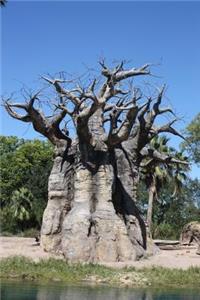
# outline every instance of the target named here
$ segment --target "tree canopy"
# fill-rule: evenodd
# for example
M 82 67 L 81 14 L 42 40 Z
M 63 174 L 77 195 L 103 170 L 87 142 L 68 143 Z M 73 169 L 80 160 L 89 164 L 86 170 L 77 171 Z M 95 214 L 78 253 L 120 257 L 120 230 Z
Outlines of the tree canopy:
M 132 137 L 139 152 L 155 135 L 166 132 L 182 137 L 182 135 L 171 126 L 178 120 L 174 118 L 168 123 L 161 126 L 155 126 L 155 119 L 159 116 L 167 113 L 174 114 L 170 107 L 161 108 L 161 104 L 166 88 L 164 84 L 161 88 L 154 87 L 149 96 L 140 87 L 135 85 L 131 80 L 135 77 L 140 76 L 151 76 L 150 64 L 146 64 L 138 68 L 125 68 L 123 61 L 118 65 L 113 68 L 109 68 L 102 59 L 100 62 L 101 70 L 101 77 L 96 76 L 83 81 L 79 78 L 71 78 L 67 79 L 63 72 L 58 78 L 42 76 L 42 80 L 48 84 L 54 90 L 45 89 L 45 96 L 43 89 L 31 94 L 25 94 L 26 99 L 26 103 L 15 103 L 11 97 L 4 99 L 4 104 L 7 111 L 13 118 L 26 122 L 31 122 L 35 130 L 39 132 L 46 137 L 55 145 L 61 140 L 66 140 L 70 148 L 71 142 L 70 131 L 67 124 L 71 121 L 76 130 L 76 133 L 80 140 L 86 142 L 95 149 L 105 151 L 127 140 L 132 132 Z M 42 112 L 41 107 L 45 104 L 47 98 L 48 105 L 51 107 L 51 116 L 46 116 L 44 111 Z M 100 119 L 95 121 L 91 118 L 99 111 L 101 111 Z M 102 135 L 96 135 L 94 128 L 98 126 L 101 131 Z M 18 114 L 19 110 L 24 111 L 26 114 Z

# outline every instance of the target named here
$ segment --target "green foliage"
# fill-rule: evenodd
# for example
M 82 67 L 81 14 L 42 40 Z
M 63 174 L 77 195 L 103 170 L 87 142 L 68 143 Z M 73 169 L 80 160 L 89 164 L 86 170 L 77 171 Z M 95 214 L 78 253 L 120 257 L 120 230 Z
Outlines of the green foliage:
M 153 209 L 153 221 L 152 232 L 154 238 L 158 238 L 179 239 L 183 226 L 187 223 L 191 221 L 200 221 L 200 181 L 196 179 L 195 180 L 187 179 L 183 184 L 181 191 L 174 197 L 172 197 L 174 189 L 174 185 L 173 182 L 169 182 L 160 190 L 159 197 L 159 201 L 155 201 Z M 139 191 L 139 202 L 140 208 L 144 215 L 146 214 L 148 205 L 148 193 L 146 188 L 144 182 L 140 182 Z
M 63 281 L 72 283 L 74 282 L 78 282 L 84 279 L 88 276 L 96 275 L 104 278 L 109 276 L 110 280 L 113 276 L 118 271 L 113 269 L 97 265 L 93 265 L 89 264 L 85 265 L 78 264 L 74 265 L 70 265 L 60 259 L 55 259 L 41 260 L 37 263 L 36 263 L 30 259 L 23 257 L 16 257 L 4 259 L 1 262 L 0 269 L 1 277 L 5 278 L 9 278 L 11 274 L 17 277 L 21 278 L 25 278 L 28 280 L 51 280 L 56 278 L 59 281 Z
M 174 229 L 173 225 L 172 225 L 168 223 L 162 223 L 158 225 L 154 224 L 152 230 L 152 234 L 154 238 L 155 239 L 159 238 L 160 239 L 175 239 L 179 238 L 179 236 L 177 237 L 176 231 Z
M 0 136 L 0 148 L 1 162 L 0 160 L 1 174 L 0 186 L 1 194 L 1 205 L 2 209 L 0 217 L 1 221 L 2 231 L 10 231 L 14 233 L 20 230 L 32 227 L 40 227 L 41 224 L 42 214 L 47 202 L 47 189 L 48 179 L 52 165 L 52 161 L 53 149 L 49 142 L 36 140 L 31 141 L 27 140 L 19 139 L 16 137 L 10 137 Z
M 161 190 L 163 186 L 167 184 L 167 182 L 172 182 L 174 186 L 174 190 L 173 194 L 176 195 L 176 193 L 180 192 L 183 183 L 187 177 L 186 172 L 189 171 L 189 166 L 179 163 L 173 163 L 169 160 L 164 161 L 164 162 L 154 158 L 150 158 L 145 164 L 145 167 L 143 167 L 142 172 L 142 179 L 145 183 L 148 189 L 153 183 L 155 185 L 156 195 L 154 196 L 158 196 L 159 191 Z M 188 162 L 187 157 L 181 152 L 176 151 L 176 150 L 168 145 L 169 139 L 165 136 L 157 136 L 152 139 L 150 143 L 150 147 L 151 147 L 163 155 L 179 160 L 179 161 Z
M 183 186 L 181 192 L 175 197 L 170 197 L 170 185 L 166 186 L 163 190 L 160 196 L 160 202 L 156 202 L 155 205 L 153 221 L 157 224 L 158 228 L 162 224 L 169 224 L 172 226 L 174 233 L 172 232 L 171 237 L 168 230 L 165 235 L 168 235 L 168 238 L 179 238 L 183 227 L 185 224 L 191 221 L 196 221 L 200 220 L 200 209 L 196 206 L 198 193 L 200 186 L 200 182 L 196 183 L 196 189 L 193 188 L 194 180 L 188 179 Z M 165 227 L 162 228 L 164 231 Z
M 33 207 L 32 203 L 34 202 L 34 198 L 32 193 L 26 188 L 23 187 L 18 190 L 14 191 L 12 194 L 10 206 L 10 212 L 11 210 L 13 220 L 22 231 L 25 227 L 26 229 L 26 224 L 30 224 L 30 221 L 36 217 L 36 215 L 33 209 Z
M 197 114 L 197 115 L 187 127 L 185 131 L 187 142 L 184 142 L 182 146 L 183 148 L 183 149 L 187 150 L 190 155 L 190 156 L 195 163 L 199 164 L 200 162 L 200 113 Z
M 157 136 L 151 140 L 150 145 L 151 148 L 159 152 L 164 159 L 150 158 L 144 159 L 143 166 L 141 170 L 141 179 L 145 184 L 149 194 L 148 201 L 147 216 L 148 230 L 148 234 L 152 237 L 152 221 L 153 213 L 155 210 L 155 201 L 160 202 L 160 194 L 163 188 L 170 183 L 170 187 L 174 186 L 173 187 L 173 191 L 171 191 L 170 201 L 172 201 L 176 195 L 181 193 L 182 186 L 187 177 L 185 172 L 189 169 L 187 165 L 181 164 L 180 162 L 186 163 L 187 159 L 182 152 L 178 152 L 173 148 L 168 146 L 167 144 L 169 140 L 166 136 Z M 168 233 L 165 227 L 165 235 L 172 235 L 172 229 Z M 175 163 L 171 161 L 171 158 L 176 159 L 178 162 Z M 160 233 L 157 234 L 162 234 L 162 228 Z M 163 213 L 164 209 L 160 212 Z M 166 159 L 167 156 L 170 159 Z
M 18 190 L 13 192 L 11 200 L 11 204 L 10 208 L 13 213 L 14 217 L 15 218 L 21 222 L 30 220 L 31 216 L 32 207 L 33 197 L 32 193 L 26 188 L 21 188 Z
M 154 267 L 147 269 L 140 270 L 142 271 L 147 277 L 152 286 L 157 287 L 185 287 L 183 288 L 190 287 L 199 288 L 200 284 L 200 268 L 198 267 L 191 267 L 186 270 L 181 269 L 172 269 L 160 267 Z

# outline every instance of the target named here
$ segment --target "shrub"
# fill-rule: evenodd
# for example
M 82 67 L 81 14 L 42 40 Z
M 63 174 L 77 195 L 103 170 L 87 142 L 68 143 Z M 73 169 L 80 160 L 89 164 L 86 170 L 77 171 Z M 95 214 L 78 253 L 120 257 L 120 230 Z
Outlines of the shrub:
M 153 238 L 160 239 L 175 239 L 179 238 L 180 232 L 175 229 L 171 224 L 165 223 L 158 224 L 160 225 L 153 224 Z

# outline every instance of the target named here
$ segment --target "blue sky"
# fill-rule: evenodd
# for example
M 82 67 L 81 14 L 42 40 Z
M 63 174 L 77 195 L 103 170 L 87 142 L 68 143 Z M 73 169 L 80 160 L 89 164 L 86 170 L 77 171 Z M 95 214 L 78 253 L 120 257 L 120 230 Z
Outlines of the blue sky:
M 200 2 L 149 2 L 136 2 L 132 1 L 126 2 L 113 1 L 109 2 L 99 2 L 37 1 L 8 1 L 7 6 L 1 10 L 2 36 L 2 94 L 7 95 L 14 91 L 20 90 L 23 84 L 36 89 L 39 76 L 46 73 L 55 73 L 63 70 L 73 73 L 84 73 L 85 65 L 95 67 L 99 58 L 103 56 L 110 62 L 116 59 L 123 59 L 130 60 L 133 66 L 139 66 L 147 62 L 150 62 L 161 65 L 153 67 L 153 73 L 161 78 L 152 78 L 154 83 L 166 82 L 168 87 L 165 101 L 173 107 L 177 114 L 182 120 L 176 125 L 181 131 L 200 110 L 199 88 L 200 84 L 199 72 L 200 68 L 200 17 Z M 39 137 L 38 133 L 34 132 L 30 126 L 11 119 L 5 113 L 1 113 L 2 119 L 1 130 L 4 135 L 15 135 L 25 138 Z M 198 169 L 194 167 L 191 175 L 200 177 Z M 172 138 L 172 144 L 178 147 L 180 139 Z

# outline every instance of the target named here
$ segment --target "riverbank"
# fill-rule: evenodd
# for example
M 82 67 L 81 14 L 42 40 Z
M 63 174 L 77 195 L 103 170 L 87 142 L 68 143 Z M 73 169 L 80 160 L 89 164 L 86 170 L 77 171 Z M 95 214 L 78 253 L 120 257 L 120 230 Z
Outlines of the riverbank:
M 22 280 L 47 283 L 50 282 L 58 282 L 68 284 L 79 284 L 81 283 L 88 284 L 116 286 L 141 287 L 178 287 L 191 288 L 200 286 L 200 268 L 196 267 L 192 267 L 186 270 L 176 269 L 170 269 L 159 267 L 145 268 L 141 269 L 129 268 L 116 269 L 103 266 L 90 264 L 86 265 L 76 264 L 78 265 L 71 265 L 62 262 L 64 260 L 51 258 L 47 260 L 40 260 L 39 262 L 35 262 L 29 258 L 17 256 L 15 257 L 5 258 L 1 260 L 0 265 L 1 280 Z
M 187 248 L 183 250 L 172 250 L 170 251 L 162 250 L 156 255 L 140 261 L 132 262 L 104 263 L 104 265 L 81 264 L 75 265 L 70 265 L 65 262 L 63 256 L 56 256 L 43 251 L 41 247 L 37 244 L 33 238 L 9 237 L 0 237 L 0 275 L 2 279 L 17 280 L 23 280 L 41 282 L 48 282 L 50 281 L 74 284 L 82 283 L 87 284 L 103 284 L 115 286 L 145 287 L 149 286 L 156 287 L 195 287 L 200 286 L 200 256 L 195 254 L 196 248 Z

